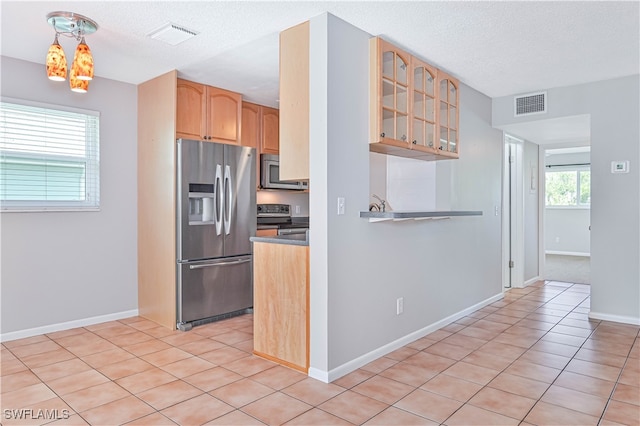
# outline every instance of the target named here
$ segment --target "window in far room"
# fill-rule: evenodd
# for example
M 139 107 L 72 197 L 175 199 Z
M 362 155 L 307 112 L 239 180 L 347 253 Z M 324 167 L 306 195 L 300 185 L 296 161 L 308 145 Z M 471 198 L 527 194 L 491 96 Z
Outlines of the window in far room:
M 546 207 L 590 207 L 591 198 L 590 197 L 590 171 L 588 167 L 578 168 L 558 167 L 554 167 L 545 173 L 545 177 Z
M 99 113 L 91 111 L 12 100 L 3 100 L 0 104 L 0 207 L 2 211 L 49 211 L 72 210 L 99 210 L 100 205 L 99 182 Z

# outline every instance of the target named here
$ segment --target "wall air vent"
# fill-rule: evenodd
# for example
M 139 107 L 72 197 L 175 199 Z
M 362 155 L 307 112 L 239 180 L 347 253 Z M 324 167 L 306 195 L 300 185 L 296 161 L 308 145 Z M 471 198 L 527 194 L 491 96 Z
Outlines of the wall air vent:
M 199 34 L 198 32 L 188 29 L 183 26 L 171 23 L 169 23 L 157 29 L 146 35 L 157 40 L 163 41 L 174 46 L 187 40 Z
M 547 111 L 546 92 L 537 92 L 539 93 L 534 93 L 518 96 L 514 98 L 514 116 L 518 117 L 519 116 L 534 114 L 546 113 Z

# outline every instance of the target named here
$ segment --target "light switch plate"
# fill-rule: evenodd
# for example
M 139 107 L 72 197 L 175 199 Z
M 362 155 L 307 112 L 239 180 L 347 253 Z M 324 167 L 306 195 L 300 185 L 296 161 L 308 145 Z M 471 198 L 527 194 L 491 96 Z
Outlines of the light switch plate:
M 338 197 L 337 200 L 337 214 L 340 215 L 344 215 L 345 213 L 345 198 L 343 197 Z

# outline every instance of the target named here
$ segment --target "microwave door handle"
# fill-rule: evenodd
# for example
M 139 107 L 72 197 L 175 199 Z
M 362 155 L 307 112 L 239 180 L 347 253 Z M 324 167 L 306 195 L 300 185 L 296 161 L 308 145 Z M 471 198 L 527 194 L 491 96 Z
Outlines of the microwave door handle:
M 224 202 L 222 194 L 221 182 L 222 178 L 222 172 L 221 165 L 217 163 L 216 167 L 215 182 L 214 207 L 214 214 L 216 231 L 216 235 L 221 235 L 222 229 L 222 217 L 224 206 Z
M 225 234 L 230 235 L 232 217 L 233 195 L 233 187 L 231 179 L 231 173 L 230 166 L 226 164 L 225 168 L 224 179 L 224 191 L 225 205 L 224 216 Z

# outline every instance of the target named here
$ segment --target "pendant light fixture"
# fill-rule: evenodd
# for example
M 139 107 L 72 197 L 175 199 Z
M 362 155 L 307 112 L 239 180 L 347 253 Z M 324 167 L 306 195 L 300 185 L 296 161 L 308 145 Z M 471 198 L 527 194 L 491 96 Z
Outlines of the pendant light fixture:
M 64 51 L 58 41 L 58 33 L 56 33 L 54 41 L 50 47 L 46 59 L 46 66 L 48 78 L 54 81 L 62 81 L 66 80 L 67 68 L 67 64 Z
M 89 46 L 85 42 L 85 40 L 83 36 L 76 49 L 74 58 L 73 67 L 76 71 L 76 77 L 80 80 L 89 81 L 93 79 L 94 71 L 93 60 Z
M 89 81 L 93 79 L 94 73 L 94 65 L 91 51 L 85 41 L 85 35 L 94 33 L 99 27 L 96 22 L 84 16 L 71 12 L 53 12 L 47 15 L 47 21 L 54 29 L 56 33 L 54 41 L 49 49 L 46 60 L 46 66 L 48 78 L 54 81 L 66 81 L 67 64 L 64 52 L 58 41 L 58 36 L 62 35 L 74 38 L 79 42 L 75 52 L 70 74 L 70 87 L 73 92 L 86 93 L 88 89 Z
M 69 82 L 71 91 L 78 93 L 86 93 L 88 90 L 89 80 L 83 79 L 78 78 L 78 69 L 76 66 L 75 60 L 71 69 Z

